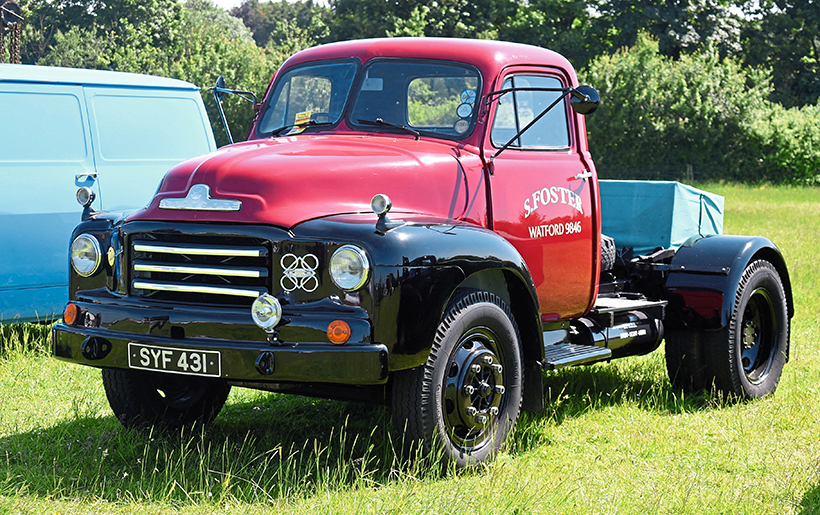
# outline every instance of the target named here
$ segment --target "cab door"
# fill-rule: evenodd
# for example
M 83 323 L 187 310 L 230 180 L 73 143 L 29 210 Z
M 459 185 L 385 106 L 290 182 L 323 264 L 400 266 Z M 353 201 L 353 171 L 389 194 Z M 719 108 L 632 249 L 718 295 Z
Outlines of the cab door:
M 544 321 L 574 317 L 588 311 L 597 292 L 597 277 L 599 272 L 600 232 L 597 221 L 594 169 L 585 163 L 580 133 L 576 124 L 584 125 L 570 108 L 568 99 L 564 97 L 526 131 L 515 139 L 517 134 L 563 94 L 558 89 L 569 86 L 568 77 L 549 69 L 526 68 L 508 71 L 496 84 L 496 90 L 509 90 L 494 99 L 490 111 L 490 123 L 483 150 L 491 172 L 492 228 L 514 245 L 526 261 L 535 284 Z

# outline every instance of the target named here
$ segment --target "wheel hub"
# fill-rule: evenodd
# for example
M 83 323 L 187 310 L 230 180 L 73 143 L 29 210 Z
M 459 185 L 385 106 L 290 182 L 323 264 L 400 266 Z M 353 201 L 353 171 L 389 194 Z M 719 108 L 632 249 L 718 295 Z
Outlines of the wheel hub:
M 748 350 L 752 348 L 755 344 L 757 340 L 758 334 L 758 330 L 755 323 L 751 320 L 747 320 L 744 325 L 743 330 L 743 335 L 742 339 L 744 348 Z
M 498 357 L 493 349 L 494 339 L 488 331 L 478 330 L 465 336 L 452 357 L 444 388 L 444 418 L 452 438 L 461 446 L 467 448 L 480 446 L 488 440 L 491 433 L 488 429 L 494 427 L 504 400 L 505 391 L 504 380 L 504 369 Z

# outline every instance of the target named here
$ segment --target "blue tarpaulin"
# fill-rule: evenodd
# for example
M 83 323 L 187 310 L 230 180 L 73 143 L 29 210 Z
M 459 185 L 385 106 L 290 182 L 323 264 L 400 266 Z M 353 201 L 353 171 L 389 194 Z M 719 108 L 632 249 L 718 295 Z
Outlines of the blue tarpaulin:
M 634 181 L 600 180 L 602 233 L 615 239 L 616 247 L 632 246 L 636 255 L 647 254 L 659 247 L 678 247 L 692 236 L 722 234 L 723 226 L 724 198 L 674 181 Z

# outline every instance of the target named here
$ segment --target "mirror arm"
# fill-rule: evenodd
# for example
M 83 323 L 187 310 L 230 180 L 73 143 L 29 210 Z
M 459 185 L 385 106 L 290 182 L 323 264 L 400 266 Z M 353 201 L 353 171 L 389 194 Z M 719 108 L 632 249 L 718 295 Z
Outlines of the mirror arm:
M 222 93 L 221 88 L 214 87 L 210 88 L 213 93 L 214 97 L 220 117 L 224 127 L 229 145 L 234 143 L 224 112 L 222 104 Z

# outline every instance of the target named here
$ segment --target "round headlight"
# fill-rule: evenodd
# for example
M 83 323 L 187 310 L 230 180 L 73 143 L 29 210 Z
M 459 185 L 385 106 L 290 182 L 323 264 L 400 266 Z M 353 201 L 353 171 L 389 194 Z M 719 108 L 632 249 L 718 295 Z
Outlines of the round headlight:
M 353 291 L 362 287 L 368 279 L 370 266 L 368 259 L 363 250 L 353 245 L 345 245 L 336 250 L 330 261 L 330 274 L 334 284 L 344 291 Z
M 82 234 L 74 239 L 71 245 L 70 257 L 72 266 L 77 273 L 83 277 L 88 277 L 95 273 L 99 268 L 101 261 L 102 254 L 100 244 L 96 238 L 88 234 Z
M 281 305 L 276 298 L 268 294 L 263 294 L 254 301 L 251 307 L 251 313 L 253 321 L 261 328 L 267 330 L 271 329 L 277 325 L 281 319 L 282 315 L 282 310 Z

